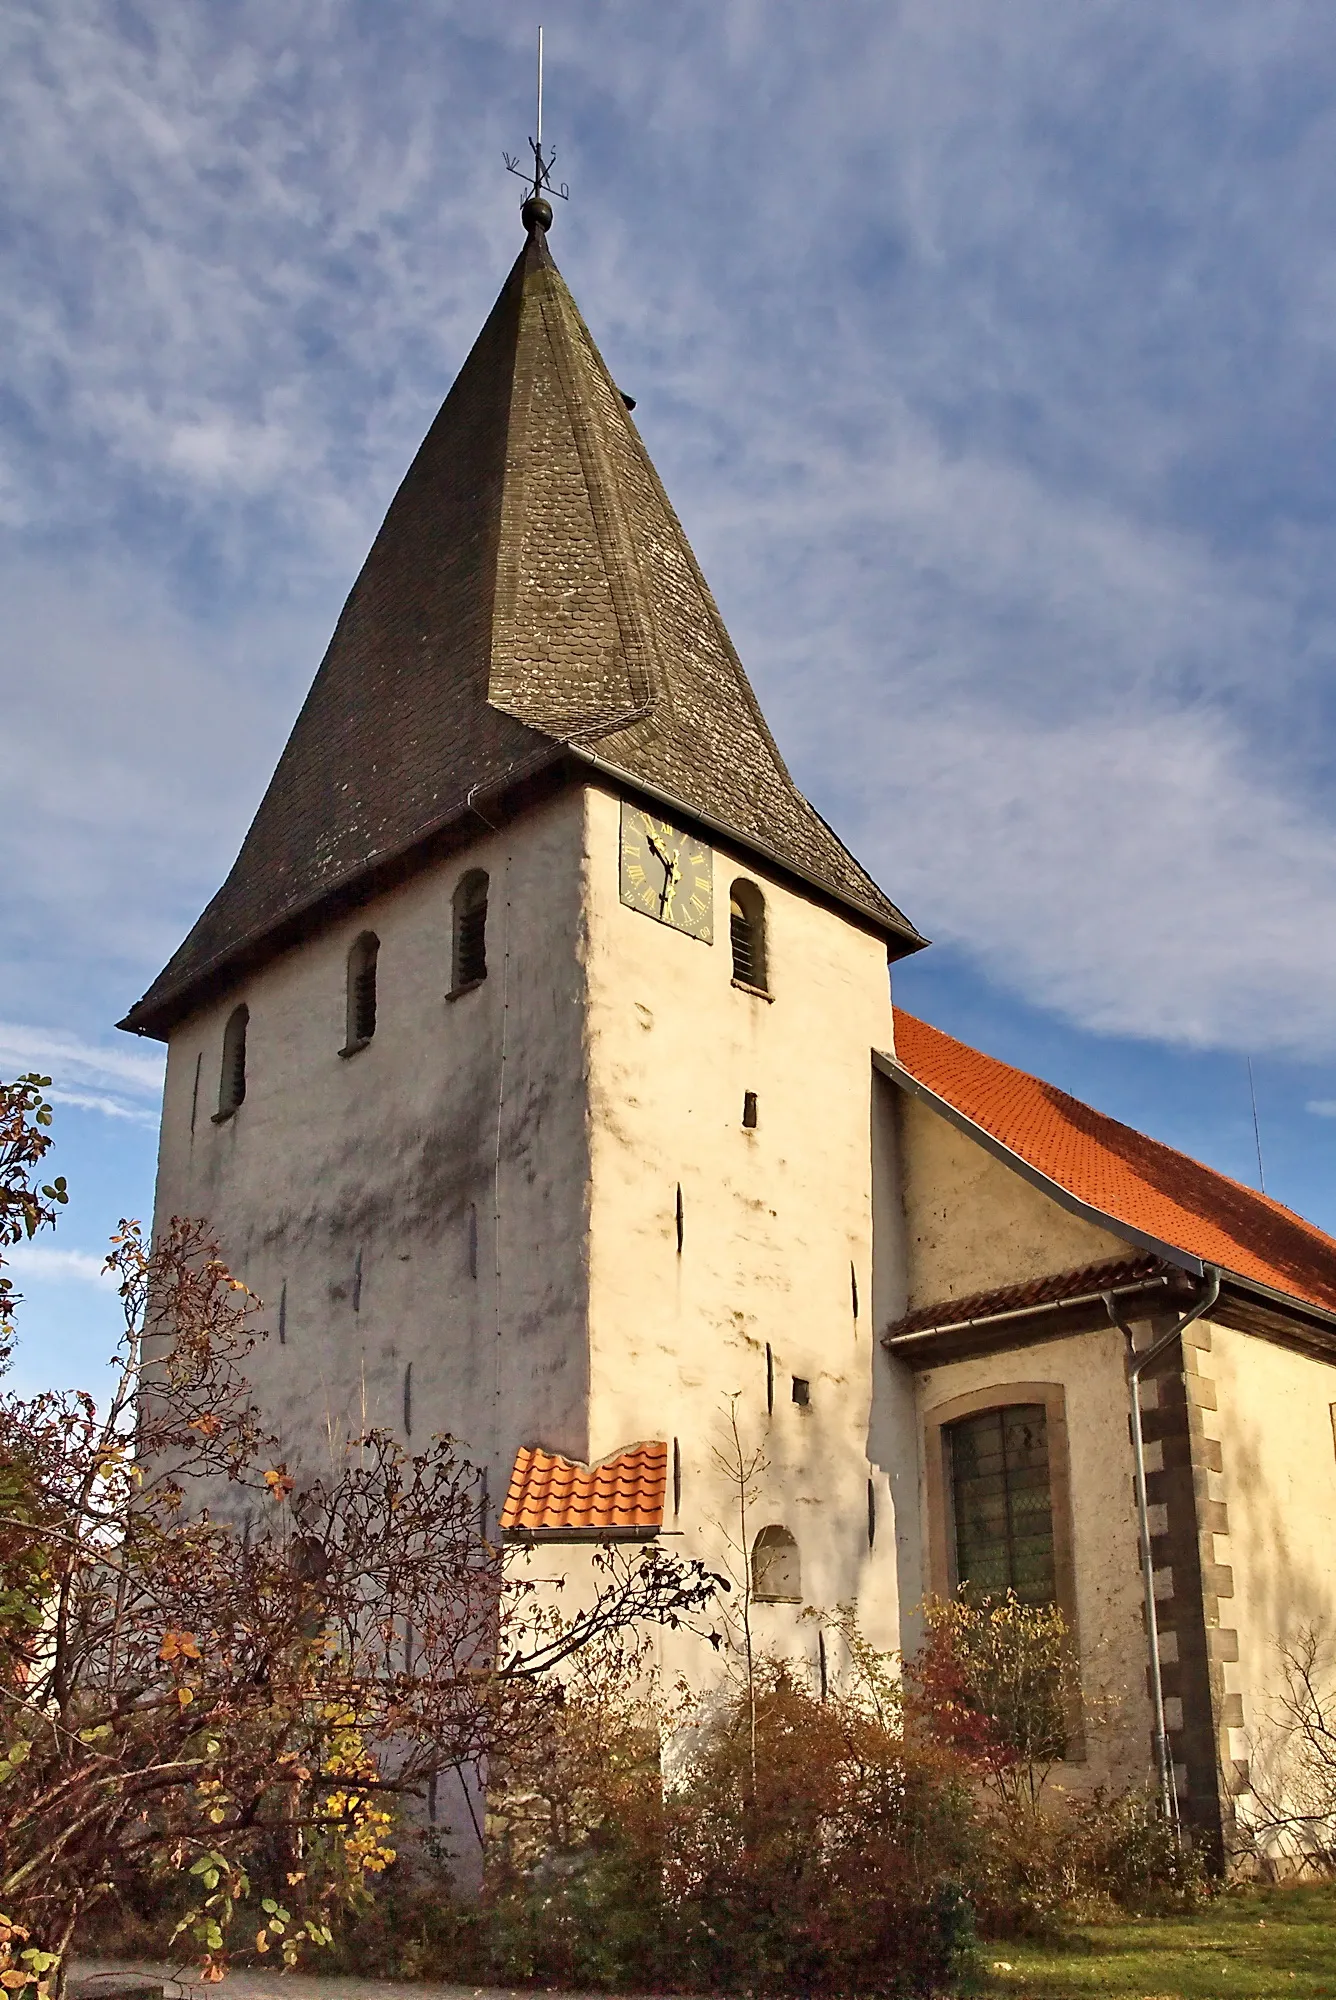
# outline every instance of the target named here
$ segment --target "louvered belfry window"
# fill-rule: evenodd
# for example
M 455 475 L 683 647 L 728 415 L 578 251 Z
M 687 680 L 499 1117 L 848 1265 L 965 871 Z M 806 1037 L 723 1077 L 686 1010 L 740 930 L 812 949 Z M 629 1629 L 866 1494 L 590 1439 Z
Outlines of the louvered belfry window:
M 767 990 L 764 899 L 755 884 L 740 880 L 733 883 L 730 892 L 730 933 L 733 979 L 742 984 L 762 991 Z
M 370 1041 L 375 1032 L 377 1013 L 377 968 L 379 944 L 374 934 L 365 933 L 356 940 L 349 954 L 346 1035 L 346 1045 L 349 1050 L 360 1048 Z
M 452 977 L 452 988 L 456 991 L 475 985 L 487 976 L 486 933 L 489 883 L 486 872 L 475 870 L 464 876 L 456 890 L 454 900 L 454 943 Z
M 224 1035 L 217 1120 L 221 1120 L 239 1108 L 246 1095 L 246 1047 L 249 1009 L 243 1004 L 234 1009 L 226 1025 Z
M 1046 1410 L 1042 1404 L 1016 1404 L 987 1411 L 950 1425 L 946 1432 L 955 1534 L 956 1580 L 971 1596 L 999 1595 L 1010 1589 L 1024 1602 L 1037 1605 L 1054 1603 L 1056 1591 L 1052 1508 Z

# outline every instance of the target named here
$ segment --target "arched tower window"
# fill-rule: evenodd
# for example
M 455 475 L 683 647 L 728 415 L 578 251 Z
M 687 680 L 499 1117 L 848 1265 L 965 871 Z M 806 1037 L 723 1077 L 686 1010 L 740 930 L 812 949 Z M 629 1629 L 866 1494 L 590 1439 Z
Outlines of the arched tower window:
M 462 878 L 454 893 L 452 991 L 459 992 L 475 985 L 487 976 L 486 933 L 488 901 L 488 876 L 483 870 L 472 870 Z
M 768 990 L 766 951 L 764 898 L 756 884 L 740 879 L 732 884 L 730 891 L 730 931 L 733 979 L 741 984 L 763 991 Z
M 346 1041 L 342 1054 L 349 1055 L 365 1047 L 375 1033 L 377 1012 L 377 969 L 379 942 L 374 933 L 366 932 L 359 936 L 351 948 L 347 962 Z
M 234 1009 L 228 1020 L 224 1031 L 218 1107 L 214 1122 L 219 1122 L 233 1114 L 243 1102 L 246 1092 L 246 1052 L 248 1009 L 244 1003 Z
M 772 1525 L 761 1530 L 754 1543 L 751 1558 L 752 1594 L 759 1601 L 801 1603 L 801 1569 L 798 1545 L 790 1532 L 782 1526 Z

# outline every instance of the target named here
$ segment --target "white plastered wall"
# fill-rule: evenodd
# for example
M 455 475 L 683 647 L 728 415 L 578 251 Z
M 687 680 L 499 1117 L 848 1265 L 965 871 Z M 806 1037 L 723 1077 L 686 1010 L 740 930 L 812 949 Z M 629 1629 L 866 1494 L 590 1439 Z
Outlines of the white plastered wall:
M 1253 1335 L 1212 1323 L 1210 1352 L 1201 1358 L 1214 1390 L 1215 1407 L 1205 1414 L 1210 1434 L 1220 1440 L 1223 1471 L 1209 1476 L 1212 1498 L 1226 1501 L 1229 1532 L 1214 1535 L 1215 1557 L 1232 1579 L 1232 1595 L 1220 1601 L 1220 1622 L 1237 1633 L 1238 1658 L 1224 1665 L 1225 1692 L 1241 1698 L 1242 1724 L 1228 1729 L 1225 1745 L 1231 1760 L 1247 1760 L 1259 1787 L 1271 1792 L 1284 1788 L 1287 1765 L 1280 1730 L 1279 1696 L 1285 1683 L 1281 1647 L 1294 1647 L 1309 1628 L 1323 1635 L 1323 1684 L 1336 1699 L 1336 1470 L 1332 1407 L 1336 1400 L 1336 1367 Z M 1251 1806 L 1246 1794 L 1237 1801 L 1240 1816 L 1247 1819 Z
M 679 1442 L 683 1494 L 673 1546 L 719 1565 L 733 1506 L 715 1457 L 734 1390 L 745 1442 L 769 1457 L 751 1529 L 780 1522 L 800 1541 L 804 1603 L 824 1610 L 857 1599 L 870 1638 L 898 1644 L 901 1560 L 916 1599 L 918 1527 L 911 1393 L 876 1343 L 886 1299 L 904 1296 L 898 1172 L 884 1084 L 873 1076 L 870 1053 L 893 1043 L 884 942 L 743 858 L 715 849 L 715 941 L 708 946 L 623 906 L 619 894 L 620 801 L 599 789 L 573 789 L 299 944 L 180 1026 L 170 1044 L 156 1215 L 206 1215 L 236 1271 L 264 1298 L 270 1336 L 255 1359 L 256 1388 L 295 1469 L 318 1472 L 335 1437 L 374 1423 L 404 1436 L 404 1379 L 411 1364 L 413 1441 L 448 1428 L 487 1470 L 497 1506 L 520 1443 L 593 1460 L 645 1436 Z M 487 981 L 448 1001 L 453 888 L 475 866 L 490 873 Z M 770 1001 L 732 985 L 728 893 L 736 874 L 758 883 L 766 899 Z M 379 937 L 377 1029 L 370 1046 L 344 1060 L 347 952 L 364 930 Z M 241 1000 L 250 1008 L 246 1100 L 234 1118 L 215 1125 L 224 1023 Z M 815 1661 L 816 1629 L 790 1606 L 756 1606 L 760 1643 Z M 534 1567 L 581 1579 L 588 1558 L 578 1549 L 544 1547 Z M 880 1158 L 878 1270 L 873 1285 L 873 1142 Z M 714 1657 L 683 1645 L 672 1664 L 708 1672 Z M 757 1129 L 742 1127 L 743 1093 L 758 1094 Z M 476 1209 L 477 1276 L 469 1272 L 469 1207 Z M 683 1188 L 684 1244 L 676 1250 L 676 1190 Z M 811 1385 L 806 1408 L 792 1401 L 795 1375 Z M 766 1408 L 766 1344 L 770 1345 L 774 1409 Z M 869 1479 L 877 1525 L 869 1548 Z
M 1002 1402 L 1010 1383 L 1056 1383 L 1064 1390 L 1071 1476 L 1070 1506 L 1078 1631 L 1088 1701 L 1087 1762 L 1067 1769 L 1065 1782 L 1139 1782 L 1148 1771 L 1150 1728 L 1139 1550 L 1132 1479 L 1123 1337 L 1113 1329 L 1054 1339 L 913 1373 L 905 1364 L 893 1364 L 914 1389 L 919 1597 L 932 1585 L 925 1420 L 933 1408 L 996 1388 Z M 905 1307 L 916 1309 L 1135 1254 L 1126 1241 L 1060 1206 L 933 1107 L 903 1090 L 896 1090 L 894 1126 L 903 1201 Z M 905 1594 L 906 1645 L 917 1643 L 921 1627 Z
M 908 1302 L 910 1309 L 1134 1254 L 1124 1240 L 1060 1206 L 929 1104 L 903 1091 L 900 1095 L 901 1147 L 906 1166 L 904 1185 Z
M 587 1137 L 581 961 L 583 810 L 574 790 L 367 904 L 271 962 L 180 1026 L 170 1040 L 156 1208 L 159 1229 L 171 1214 L 207 1216 L 232 1267 L 263 1297 L 269 1337 L 253 1360 L 260 1401 L 294 1465 L 315 1473 L 327 1460 L 327 1436 L 378 1424 L 404 1436 L 406 1370 L 411 1366 L 412 1440 L 449 1429 L 487 1473 L 498 1506 L 517 1444 L 533 1435 L 578 1458 L 587 1455 Z M 452 892 L 463 873 L 480 866 L 489 872 L 488 978 L 451 1001 Z M 368 1047 L 344 1060 L 347 952 L 367 929 L 379 937 L 377 1032 Z M 234 1117 L 215 1124 L 224 1022 L 240 1001 L 249 1007 L 246 1098 Z M 476 1210 L 476 1277 L 471 1270 L 469 1208 Z
M 1010 1383 L 1055 1383 L 1064 1390 L 1071 1480 L 1070 1507 L 1079 1650 L 1087 1703 L 1086 1760 L 1064 1766 L 1055 1781 L 1074 1787 L 1138 1783 L 1150 1778 L 1150 1705 L 1146 1690 L 1147 1649 L 1142 1612 L 1143 1595 L 1129 1437 L 1124 1339 L 1113 1328 L 1053 1340 L 925 1370 L 914 1377 L 922 1438 L 931 1411 L 960 1397 L 995 1389 L 1002 1403 Z M 927 1463 L 921 1465 L 926 1571 L 928 1530 Z
M 733 1392 L 744 1443 L 767 1454 L 750 1530 L 785 1525 L 800 1543 L 804 1602 L 824 1610 L 857 1598 L 869 1637 L 888 1647 L 898 1642 L 895 1524 L 885 1466 L 869 1462 L 872 1388 L 878 1354 L 872 1280 L 872 1049 L 892 1046 L 885 942 L 742 857 L 714 849 L 714 944 L 705 944 L 628 908 L 619 901 L 619 800 L 593 789 L 587 794 L 588 1030 L 591 1177 L 590 1338 L 590 1451 L 596 1458 L 646 1435 L 678 1441 L 683 1483 L 675 1546 L 716 1566 L 724 1559 L 722 1522 L 735 1531 L 734 1504 L 713 1452 L 724 1440 Z M 770 1000 L 733 986 L 728 921 L 730 883 L 741 875 L 764 892 Z M 755 1616 L 761 1644 L 814 1659 L 817 1633 L 791 1606 L 759 1604 Z M 744 1092 L 757 1093 L 757 1128 L 742 1127 Z M 868 1479 L 878 1514 L 873 1547 L 868 1538 Z M 810 1383 L 808 1407 L 793 1402 L 793 1377 Z M 677 1187 L 682 1188 L 683 1246 L 677 1250 Z M 767 1344 L 774 1383 L 773 1411 L 767 1411 Z

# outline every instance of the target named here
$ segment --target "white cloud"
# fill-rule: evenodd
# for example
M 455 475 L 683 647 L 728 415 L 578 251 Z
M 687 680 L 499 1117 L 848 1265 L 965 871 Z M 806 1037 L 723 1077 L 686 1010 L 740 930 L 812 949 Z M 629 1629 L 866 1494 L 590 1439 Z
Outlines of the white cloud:
M 12 1074 L 37 1072 L 51 1075 L 55 1082 L 65 1079 L 112 1086 L 138 1095 L 157 1099 L 161 1092 L 165 1061 L 161 1051 L 125 1040 L 124 1046 L 96 1046 L 59 1030 L 0 1021 L 0 1072 Z M 87 1104 L 93 1101 L 70 1091 L 65 1101 Z
M 1312 1100 L 1305 1105 L 1306 1111 L 1314 1115 L 1326 1118 L 1336 1118 L 1336 1100 Z
M 1330 1053 L 1336 1046 L 1336 831 L 1329 802 L 1336 733 L 1327 692 L 1336 642 L 1336 507 L 1319 433 L 1336 339 L 1336 220 L 1325 163 L 1336 140 L 1336 50 L 1321 6 L 1218 0 L 1207 34 L 1193 0 L 1097 0 L 1059 17 L 1043 0 L 907 0 L 899 7 L 688 0 L 670 12 L 570 0 L 549 40 L 549 99 L 574 197 L 552 240 L 667 477 L 796 773 L 928 934 L 960 943 L 1010 988 L 1087 1026 L 1202 1045 Z M 300 9 L 186 0 L 143 32 L 113 0 L 13 0 L 0 100 L 13 160 L 5 195 L 15 223 L 0 250 L 0 329 L 16 416 L 0 439 L 6 751 L 25 776 L 27 811 L 4 829 L 17 908 L 10 1008 L 72 1025 L 115 1018 L 167 956 L 224 873 L 383 508 L 493 296 L 518 237 L 498 150 L 527 131 L 529 20 L 452 1 Z M 78 1035 L 26 1057 L 111 1114 L 144 1115 L 161 1073 L 136 1082 Z
M 87 1284 L 113 1291 L 118 1288 L 115 1275 L 104 1270 L 104 1259 L 94 1254 L 71 1249 L 64 1249 L 34 1242 L 5 1248 L 2 1261 L 22 1287 L 35 1280 L 41 1283 L 70 1283 Z
M 1130 720 L 1082 719 L 1057 728 L 1021 727 L 1004 715 L 952 706 L 936 716 L 922 714 L 885 752 L 881 796 L 865 801 L 867 833 L 884 878 L 900 884 L 912 909 L 933 910 L 937 937 L 968 946 L 1011 988 L 1094 1029 L 1192 1045 L 1307 1053 L 1329 1046 L 1336 1009 L 1336 844 L 1329 823 L 1255 781 L 1243 741 L 1214 718 L 1168 710 Z
M 46 1094 L 53 1103 L 89 1110 L 111 1118 L 124 1120 L 153 1130 L 160 1121 L 156 1112 L 123 1104 L 108 1096 L 51 1087 Z

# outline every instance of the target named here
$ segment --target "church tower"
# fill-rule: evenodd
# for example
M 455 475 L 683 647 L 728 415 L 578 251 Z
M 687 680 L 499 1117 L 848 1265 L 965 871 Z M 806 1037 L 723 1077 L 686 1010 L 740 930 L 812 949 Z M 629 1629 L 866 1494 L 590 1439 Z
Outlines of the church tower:
M 895 1601 L 895 1538 L 874 1409 L 872 1051 L 893 1049 L 887 963 L 924 942 L 794 786 L 636 428 L 549 253 L 547 202 L 529 199 L 524 249 L 385 518 L 232 871 L 177 953 L 121 1026 L 168 1042 L 156 1216 L 205 1215 L 234 1269 L 266 1300 L 271 1337 L 257 1358 L 257 1391 L 296 1468 L 315 1469 L 337 1439 L 372 1423 L 415 1443 L 447 1429 L 487 1472 L 495 1516 L 512 1535 L 550 1541 L 675 1532 L 684 1551 L 711 1557 L 727 1498 L 713 1453 L 734 1394 L 745 1438 L 766 1449 L 756 1574 L 776 1644 L 797 1633 L 795 1602 Z

